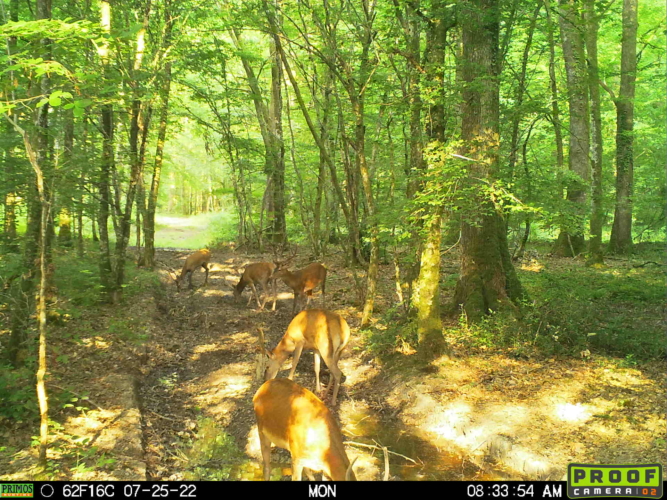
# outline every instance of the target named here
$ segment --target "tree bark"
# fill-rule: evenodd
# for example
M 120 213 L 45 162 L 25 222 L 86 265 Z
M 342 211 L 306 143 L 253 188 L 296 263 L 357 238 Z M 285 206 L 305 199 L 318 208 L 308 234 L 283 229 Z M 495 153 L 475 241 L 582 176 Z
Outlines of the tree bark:
M 584 251 L 585 247 L 583 220 L 588 211 L 586 206 L 588 186 L 590 178 L 589 147 L 589 107 L 583 35 L 583 24 L 578 0 L 560 0 L 559 19 L 567 80 L 570 116 L 569 139 L 569 155 L 568 160 L 569 168 L 578 178 L 567 185 L 568 215 L 569 223 L 561 230 L 553 252 L 558 255 L 574 257 Z
M 108 221 L 111 209 L 111 199 L 110 186 L 111 174 L 114 163 L 114 119 L 113 108 L 111 104 L 103 104 L 101 110 L 102 156 L 98 181 L 98 190 L 100 205 L 97 214 L 99 237 L 99 255 L 100 277 L 102 288 L 102 301 L 107 302 L 112 301 L 113 290 L 112 269 L 108 229 Z M 110 33 L 111 19 L 111 6 L 108 0 L 100 0 L 100 23 L 104 32 Z M 105 70 L 105 79 L 108 79 L 108 42 L 104 41 L 98 49 Z
M 592 184 L 592 201 L 590 225 L 589 256 L 588 264 L 603 264 L 602 240 L 603 210 L 602 172 L 603 148 L 599 75 L 598 68 L 597 38 L 598 34 L 598 21 L 595 11 L 595 5 L 594 0 L 585 0 L 584 8 L 585 12 L 585 31 L 588 65 L 589 86 L 591 109 L 591 150 Z
M 548 0 L 544 0 L 547 24 L 547 35 L 550 55 L 549 64 L 550 87 L 551 93 L 551 104 L 552 112 L 551 119 L 554 129 L 556 152 L 556 158 L 557 176 L 561 176 L 564 164 L 564 152 L 562 132 L 562 126 L 560 118 L 560 111 L 558 101 L 558 94 L 556 74 L 554 31 L 553 23 L 551 17 L 551 8 Z
M 427 208 L 429 217 L 423 223 L 424 231 L 419 258 L 419 274 L 412 287 L 411 301 L 416 313 L 418 339 L 420 354 L 424 357 L 433 357 L 443 352 L 446 348 L 442 332 L 442 322 L 440 316 L 440 278 L 442 227 L 444 207 L 435 205 Z M 436 148 L 445 146 L 445 133 L 444 80 L 444 69 L 447 29 L 451 22 L 447 14 L 444 0 L 433 1 L 432 7 L 433 11 L 432 22 L 427 32 L 427 38 L 429 50 L 425 59 L 427 72 L 426 79 L 436 89 L 429 89 L 432 94 L 437 96 L 428 109 L 429 123 L 428 121 L 427 133 L 431 146 Z M 420 181 L 418 188 L 423 190 L 424 184 Z M 428 167 L 422 163 L 422 170 Z
M 617 173 L 616 178 L 616 202 L 614 218 L 610 240 L 610 251 L 619 254 L 626 254 L 632 252 L 632 227 L 634 160 L 634 109 L 635 83 L 637 67 L 636 52 L 637 26 L 637 0 L 623 0 L 623 31 L 621 53 L 621 79 L 619 95 L 615 102 L 617 111 L 616 156 Z
M 484 181 L 493 182 L 498 174 L 499 103 L 498 63 L 499 7 L 498 0 L 469 0 L 462 5 L 459 20 L 462 26 L 463 58 L 461 66 L 461 77 L 464 84 L 462 113 L 462 124 L 463 156 L 475 160 L 468 165 L 469 182 L 474 191 L 474 200 L 463 220 L 461 239 L 461 270 L 455 293 L 454 304 L 463 307 L 469 321 L 476 321 L 492 311 L 506 308 L 523 297 L 523 291 L 512 264 L 507 245 L 505 225 L 501 212 L 492 202 Z

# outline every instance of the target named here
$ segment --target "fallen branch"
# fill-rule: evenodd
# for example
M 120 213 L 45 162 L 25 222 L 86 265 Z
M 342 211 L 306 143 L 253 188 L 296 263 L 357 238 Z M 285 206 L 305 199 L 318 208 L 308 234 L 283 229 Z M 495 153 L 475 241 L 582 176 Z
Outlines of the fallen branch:
M 167 417 L 149 409 L 146 410 L 149 411 L 149 412 L 161 418 L 172 421 L 179 421 L 176 419 L 172 419 L 174 418 Z
M 353 441 L 345 441 L 346 444 L 350 444 L 354 446 L 357 446 L 371 449 L 380 450 L 384 448 L 376 445 L 370 445 Z M 419 465 L 416 461 L 404 455 L 399 454 L 389 450 L 387 450 L 387 453 L 395 455 L 405 459 L 411 462 L 416 465 Z

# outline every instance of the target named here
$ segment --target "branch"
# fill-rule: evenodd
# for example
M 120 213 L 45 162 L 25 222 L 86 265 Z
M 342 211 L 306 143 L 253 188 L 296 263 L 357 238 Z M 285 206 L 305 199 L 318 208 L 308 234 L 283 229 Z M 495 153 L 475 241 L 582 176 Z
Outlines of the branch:
M 600 86 L 609 94 L 615 106 L 616 104 L 617 106 L 617 99 L 612 89 L 601 79 L 599 79 Z

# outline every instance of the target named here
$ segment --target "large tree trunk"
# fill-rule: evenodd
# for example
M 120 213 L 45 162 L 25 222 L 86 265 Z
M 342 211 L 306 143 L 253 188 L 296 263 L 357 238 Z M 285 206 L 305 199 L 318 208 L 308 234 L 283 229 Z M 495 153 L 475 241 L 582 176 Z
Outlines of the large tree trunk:
M 578 0 L 560 0 L 560 12 L 559 19 L 567 80 L 570 116 L 569 139 L 569 169 L 578 176 L 579 180 L 571 182 L 567 188 L 567 194 L 572 222 L 561 230 L 553 252 L 558 255 L 573 257 L 583 252 L 585 247 L 583 220 L 588 211 L 586 203 L 587 199 L 588 184 L 590 177 L 589 150 L 589 111 L 586 63 L 584 49 L 583 26 Z
M 469 320 L 474 321 L 493 311 L 505 308 L 522 297 L 523 291 L 512 264 L 507 245 L 505 225 L 501 212 L 492 202 L 484 181 L 492 182 L 497 175 L 498 164 L 499 110 L 499 87 L 497 69 L 499 22 L 498 0 L 471 0 L 463 4 L 459 19 L 462 26 L 463 56 L 461 69 L 463 84 L 462 126 L 463 156 L 475 160 L 468 165 L 469 181 L 476 193 L 468 213 L 463 219 L 461 241 L 461 271 L 454 298 L 455 305 L 462 306 Z
M 617 110 L 616 157 L 617 172 L 616 179 L 616 205 L 610 241 L 610 251 L 617 253 L 629 253 L 632 249 L 632 207 L 634 162 L 633 158 L 635 81 L 637 68 L 636 53 L 637 25 L 637 0 L 623 0 L 623 30 L 621 54 L 621 81 L 619 95 L 615 102 Z
M 594 0 L 585 0 L 585 31 L 588 62 L 589 84 L 591 108 L 591 156 L 592 178 L 592 200 L 590 226 L 589 255 L 589 264 L 603 264 L 602 239 L 603 213 L 602 170 L 603 148 L 599 76 L 598 71 L 597 39 L 598 33 L 598 21 L 595 11 L 595 5 Z

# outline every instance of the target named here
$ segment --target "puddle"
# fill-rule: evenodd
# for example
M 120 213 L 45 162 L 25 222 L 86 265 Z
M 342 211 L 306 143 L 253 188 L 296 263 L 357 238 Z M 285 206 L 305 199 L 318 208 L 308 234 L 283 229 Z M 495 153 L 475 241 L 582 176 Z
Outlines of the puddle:
M 457 453 L 450 452 L 436 446 L 417 430 L 407 428 L 397 420 L 382 420 L 373 411 L 366 408 L 358 409 L 345 413 L 345 418 L 348 423 L 342 432 L 351 437 L 347 439 L 349 447 L 356 447 L 350 441 L 385 447 L 390 451 L 390 478 L 395 480 L 414 481 L 445 480 L 451 481 L 460 480 L 501 480 L 509 477 L 501 471 L 487 466 L 484 470 Z M 369 450 L 358 448 L 368 453 L 372 452 L 378 459 L 380 478 L 384 472 L 384 458 L 382 450 Z M 411 461 L 398 455 L 408 456 Z

